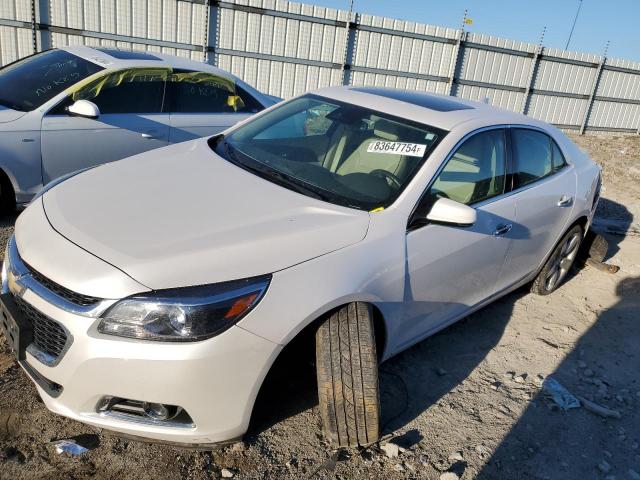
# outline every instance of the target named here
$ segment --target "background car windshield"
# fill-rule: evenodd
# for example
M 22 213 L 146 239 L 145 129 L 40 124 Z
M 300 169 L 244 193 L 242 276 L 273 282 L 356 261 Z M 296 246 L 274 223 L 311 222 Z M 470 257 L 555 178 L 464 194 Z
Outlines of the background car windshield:
M 437 143 L 444 135 L 443 131 L 361 107 L 315 96 L 309 95 L 289 102 L 239 128 L 217 145 L 217 153 L 252 170 L 258 170 L 261 175 L 285 186 L 307 193 L 338 204 L 368 210 L 390 205 L 410 181 Z
M 102 67 L 62 50 L 50 50 L 26 58 L 11 64 L 0 70 L 0 105 L 20 111 L 30 111 L 39 107 L 66 89 L 81 80 L 102 70 Z

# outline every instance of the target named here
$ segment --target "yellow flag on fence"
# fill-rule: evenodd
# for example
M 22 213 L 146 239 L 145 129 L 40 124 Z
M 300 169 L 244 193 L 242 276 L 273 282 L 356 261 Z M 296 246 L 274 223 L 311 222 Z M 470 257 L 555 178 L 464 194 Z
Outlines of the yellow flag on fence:
M 471 25 L 473 24 L 473 20 L 470 18 L 465 18 L 463 22 L 463 23 L 467 25 Z

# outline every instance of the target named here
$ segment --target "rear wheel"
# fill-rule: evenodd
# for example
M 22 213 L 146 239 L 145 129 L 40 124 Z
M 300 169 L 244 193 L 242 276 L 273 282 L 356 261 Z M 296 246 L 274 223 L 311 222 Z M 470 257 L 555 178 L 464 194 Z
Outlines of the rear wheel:
M 583 230 L 578 224 L 569 230 L 558 244 L 550 257 L 536 278 L 532 285 L 531 291 L 539 295 L 547 295 L 556 290 L 565 278 L 576 258 L 583 238 Z
M 377 355 L 371 306 L 360 302 L 355 302 L 341 308 L 332 314 L 320 327 L 316 334 L 317 379 L 318 383 L 319 406 L 325 432 L 331 441 L 339 446 L 367 446 L 379 440 L 380 404 L 379 400 Z

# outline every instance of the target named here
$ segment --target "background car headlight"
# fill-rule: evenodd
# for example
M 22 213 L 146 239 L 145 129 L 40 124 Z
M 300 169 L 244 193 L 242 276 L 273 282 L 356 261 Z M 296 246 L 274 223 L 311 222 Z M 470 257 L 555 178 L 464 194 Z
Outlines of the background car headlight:
M 202 340 L 219 334 L 233 325 L 248 313 L 262 299 L 271 279 L 271 275 L 209 285 L 156 291 L 123 299 L 105 312 L 102 320 L 97 329 L 100 333 L 146 340 L 175 341 L 191 341 Z

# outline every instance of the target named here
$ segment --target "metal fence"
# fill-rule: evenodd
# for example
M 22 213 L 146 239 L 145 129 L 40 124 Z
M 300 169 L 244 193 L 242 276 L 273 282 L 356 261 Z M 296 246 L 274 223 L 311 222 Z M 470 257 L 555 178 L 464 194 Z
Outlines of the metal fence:
M 239 76 L 262 91 L 286 98 L 312 89 L 341 84 L 375 85 L 428 91 L 484 101 L 555 124 L 564 129 L 640 133 L 640 62 L 614 60 L 591 54 L 564 51 L 516 41 L 412 22 L 277 0 L 0 0 L 0 65 L 43 49 L 71 44 L 114 46 L 175 54 L 215 64 Z

